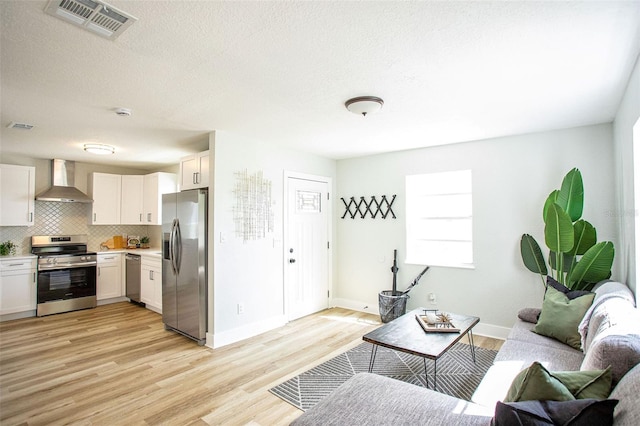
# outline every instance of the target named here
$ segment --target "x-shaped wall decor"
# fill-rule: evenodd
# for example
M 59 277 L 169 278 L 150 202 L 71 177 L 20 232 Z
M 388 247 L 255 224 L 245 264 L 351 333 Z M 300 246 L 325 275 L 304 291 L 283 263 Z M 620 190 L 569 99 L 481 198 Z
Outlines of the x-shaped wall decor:
M 385 220 L 390 213 L 393 219 L 397 219 L 392 209 L 393 202 L 395 201 L 396 195 L 393 195 L 390 201 L 387 198 L 384 194 L 379 201 L 375 198 L 377 197 L 372 195 L 368 203 L 364 197 L 360 197 L 360 201 L 356 201 L 355 197 L 350 197 L 348 203 L 344 198 L 340 197 L 345 207 L 345 211 L 341 218 L 343 219 L 349 215 L 353 220 L 358 216 L 363 219 L 364 219 L 368 213 L 372 219 L 375 219 L 378 214 Z

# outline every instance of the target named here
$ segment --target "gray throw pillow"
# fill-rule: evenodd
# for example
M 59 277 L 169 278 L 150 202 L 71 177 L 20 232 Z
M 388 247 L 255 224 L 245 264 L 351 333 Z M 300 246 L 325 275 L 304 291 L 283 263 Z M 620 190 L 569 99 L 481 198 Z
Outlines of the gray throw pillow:
M 522 308 L 518 313 L 517 317 L 523 321 L 535 324 L 538 320 L 541 310 L 540 308 Z
M 640 424 L 640 404 L 638 404 L 638 395 L 640 395 L 640 363 L 624 375 L 619 382 L 608 398 L 618 399 L 619 403 L 616 407 L 614 414 L 614 420 L 617 426 L 636 426 Z

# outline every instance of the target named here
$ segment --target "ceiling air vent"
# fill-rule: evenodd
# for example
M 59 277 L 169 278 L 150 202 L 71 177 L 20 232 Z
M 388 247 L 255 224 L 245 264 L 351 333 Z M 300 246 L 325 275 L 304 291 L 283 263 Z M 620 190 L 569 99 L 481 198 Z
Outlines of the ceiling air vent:
M 34 125 L 29 124 L 25 123 L 13 122 L 14 121 L 10 122 L 7 128 L 11 128 L 25 130 L 32 130 L 34 126 Z
M 113 41 L 132 24 L 138 19 L 100 1 L 90 0 L 50 0 L 45 9 L 46 13 L 73 24 L 81 27 Z

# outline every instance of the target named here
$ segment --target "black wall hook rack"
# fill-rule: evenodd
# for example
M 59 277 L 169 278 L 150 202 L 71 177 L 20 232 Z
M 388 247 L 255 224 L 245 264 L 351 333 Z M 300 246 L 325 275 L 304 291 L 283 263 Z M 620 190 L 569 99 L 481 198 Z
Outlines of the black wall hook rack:
M 354 197 L 350 197 L 348 201 L 341 197 L 341 199 L 345 207 L 345 211 L 341 218 L 343 219 L 348 216 L 352 219 L 359 218 L 364 219 L 368 214 L 373 220 L 380 214 L 381 219 L 386 219 L 390 214 L 393 219 L 397 219 L 392 209 L 392 206 L 397 195 L 394 194 L 389 201 L 386 195 L 382 195 L 381 199 L 378 201 L 375 196 L 371 196 L 368 202 L 364 197 L 360 197 L 359 201 Z

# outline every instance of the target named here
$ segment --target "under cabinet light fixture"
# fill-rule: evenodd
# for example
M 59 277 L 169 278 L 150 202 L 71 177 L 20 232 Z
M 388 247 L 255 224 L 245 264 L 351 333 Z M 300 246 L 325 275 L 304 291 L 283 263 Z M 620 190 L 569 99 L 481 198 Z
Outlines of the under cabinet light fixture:
M 109 145 L 103 144 L 84 144 L 84 150 L 90 153 L 94 154 L 103 155 L 114 154 L 115 152 L 115 147 Z

